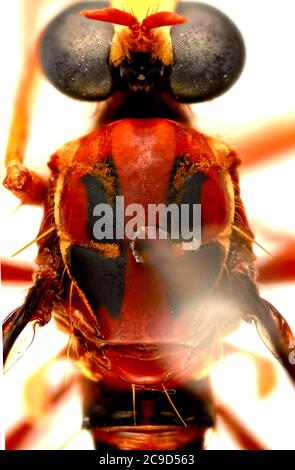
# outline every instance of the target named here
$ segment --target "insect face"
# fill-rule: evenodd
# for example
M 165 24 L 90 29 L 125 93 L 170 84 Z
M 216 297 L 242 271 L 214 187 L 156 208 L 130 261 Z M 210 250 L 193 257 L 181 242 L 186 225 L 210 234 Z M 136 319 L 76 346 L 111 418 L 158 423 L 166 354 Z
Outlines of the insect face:
M 140 23 L 132 14 L 111 8 L 107 8 L 107 2 L 83 2 L 70 7 L 55 18 L 45 30 L 41 45 L 41 62 L 48 79 L 61 91 L 75 98 L 86 100 L 104 100 L 115 91 L 124 91 L 149 93 L 153 91 L 166 91 L 175 99 L 182 102 L 196 102 L 211 99 L 226 91 L 238 78 L 243 67 L 245 53 L 243 41 L 239 32 L 229 18 L 211 6 L 193 2 L 181 2 L 177 8 L 177 13 L 160 12 L 149 15 Z M 79 15 L 81 9 L 84 16 Z
M 148 51 L 143 53 L 134 53 L 130 55 L 130 60 L 123 60 L 123 61 L 118 68 L 122 84 L 126 83 L 126 91 L 140 92 L 149 93 L 153 88 L 159 90 L 165 88 L 165 81 L 166 77 L 165 72 L 165 68 L 162 62 L 158 59 L 152 61 L 151 55 Z

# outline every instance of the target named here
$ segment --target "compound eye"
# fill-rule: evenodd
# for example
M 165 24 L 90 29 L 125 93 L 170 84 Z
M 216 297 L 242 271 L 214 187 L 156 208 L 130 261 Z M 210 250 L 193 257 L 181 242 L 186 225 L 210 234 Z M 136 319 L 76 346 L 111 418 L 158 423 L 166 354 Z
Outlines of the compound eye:
M 174 55 L 174 61 L 171 69 L 170 80 L 170 90 L 175 99 L 182 102 L 199 102 L 214 98 L 221 94 L 231 87 L 238 78 L 243 68 L 245 57 L 245 48 L 241 34 L 231 20 L 216 8 L 201 3 L 189 2 L 180 2 L 177 9 L 178 13 L 189 18 L 188 22 L 171 28 L 171 36 Z
M 60 92 L 81 100 L 104 100 L 110 95 L 112 88 L 112 79 L 109 62 L 110 50 L 114 32 L 114 28 L 112 24 L 88 20 L 80 15 L 81 11 L 87 9 L 98 9 L 108 7 L 108 2 L 80 2 L 66 9 L 53 19 L 44 32 L 41 41 L 41 64 L 48 79 Z

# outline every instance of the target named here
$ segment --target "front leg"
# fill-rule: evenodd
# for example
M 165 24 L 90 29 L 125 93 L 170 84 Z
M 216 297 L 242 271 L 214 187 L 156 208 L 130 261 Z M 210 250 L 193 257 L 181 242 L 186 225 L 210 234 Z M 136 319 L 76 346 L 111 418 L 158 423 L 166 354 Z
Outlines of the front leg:
M 48 185 L 45 178 L 24 166 L 19 160 L 12 160 L 7 167 L 7 174 L 3 183 L 6 189 L 10 190 L 14 195 L 20 199 L 23 204 L 42 204 L 47 197 Z
M 23 45 L 29 41 L 29 48 L 24 53 L 24 65 L 22 68 L 16 92 L 11 124 L 10 127 L 5 159 L 5 165 L 7 170 L 7 174 L 4 182 L 4 186 L 20 199 L 22 203 L 31 204 L 40 204 L 45 200 L 47 193 L 47 182 L 43 177 L 25 167 L 23 164 L 25 158 L 30 131 L 32 112 L 32 105 L 37 94 L 38 87 L 38 83 L 41 77 L 37 61 L 34 42 L 31 43 L 32 31 L 34 24 L 27 23 L 24 29 Z M 34 6 L 27 5 L 32 21 L 36 20 L 39 14 L 40 2 L 34 2 Z
M 291 348 L 294 347 L 295 339 L 290 327 L 287 322 L 274 306 L 264 299 L 261 298 L 257 287 L 252 279 L 248 275 L 241 273 L 235 273 L 231 285 L 233 295 L 237 298 L 238 302 L 242 309 L 243 313 L 243 318 L 246 322 L 255 324 L 258 332 L 265 344 L 275 357 L 281 362 L 294 384 L 295 384 L 295 364 L 291 364 L 290 358 Z
M 30 289 L 23 304 L 9 315 L 5 320 L 3 324 L 3 358 L 4 364 L 16 340 L 26 326 L 31 322 L 36 322 L 43 326 L 51 319 L 51 315 L 57 296 L 59 284 L 56 272 L 48 268 L 44 274 L 37 279 L 34 285 Z

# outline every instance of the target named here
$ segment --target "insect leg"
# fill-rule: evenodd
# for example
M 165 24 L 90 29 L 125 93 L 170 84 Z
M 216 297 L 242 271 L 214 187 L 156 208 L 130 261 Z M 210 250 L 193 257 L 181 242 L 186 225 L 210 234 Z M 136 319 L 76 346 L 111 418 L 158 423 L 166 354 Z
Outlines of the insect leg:
M 250 167 L 276 158 L 278 154 L 295 148 L 295 132 L 294 117 L 292 120 L 288 115 L 267 126 L 255 132 L 240 138 L 236 143 L 236 149 L 245 167 Z
M 285 244 L 282 239 L 282 248 L 277 252 L 275 252 L 274 257 L 262 263 L 258 267 L 258 281 L 266 283 L 275 283 L 291 282 L 295 280 L 295 240 L 290 238 Z
M 35 268 L 33 264 L 24 264 L 10 261 L 10 260 L 5 259 L 1 261 L 1 281 L 7 283 L 11 282 L 18 283 L 31 283 L 33 275 Z
M 36 92 L 36 86 L 38 79 L 38 70 L 36 54 L 34 47 L 29 46 L 29 51 L 26 55 L 16 95 L 12 120 L 9 133 L 8 146 L 7 144 L 5 163 L 7 170 L 7 174 L 3 185 L 24 203 L 33 204 L 38 204 L 43 202 L 47 194 L 47 185 L 46 180 L 35 172 L 27 168 L 23 164 L 28 138 L 30 123 L 30 109 L 33 98 Z M 34 8 L 29 9 L 35 12 L 38 7 L 37 3 L 42 2 L 34 2 Z M 26 36 L 31 37 L 31 30 L 27 30 Z
M 24 389 L 24 401 L 25 409 L 24 416 L 6 430 L 5 445 L 6 450 L 24 450 L 29 448 L 33 449 L 38 445 L 44 431 L 50 435 L 51 424 L 51 419 L 57 415 L 60 408 L 63 408 L 68 398 L 75 392 L 74 388 L 77 383 L 78 375 L 75 369 L 71 369 L 67 382 L 64 377 L 59 377 L 58 382 L 55 377 L 53 385 L 50 378 L 51 368 L 55 366 L 59 361 L 65 361 L 67 358 L 67 348 L 64 348 L 52 357 L 43 365 L 32 373 L 25 382 Z
M 40 389 L 44 386 L 43 393 L 45 400 L 43 412 L 40 416 L 29 415 L 25 416 L 6 432 L 5 441 L 5 446 L 6 450 L 33 450 L 38 443 L 44 432 L 48 428 L 48 434 L 50 430 L 51 419 L 57 415 L 60 408 L 64 407 L 67 400 L 75 392 L 76 377 L 71 377 L 67 384 L 63 383 L 58 386 L 54 392 L 49 389 L 44 387 L 48 384 L 42 382 L 42 376 L 40 379 Z
M 233 412 L 233 411 L 223 404 L 218 404 L 216 408 L 217 415 L 241 449 L 246 450 L 267 450 L 264 444 L 254 435 L 252 433 L 241 421 Z
M 281 314 L 277 311 L 275 307 L 266 300 L 261 298 L 257 287 L 252 279 L 248 276 L 242 273 L 236 273 L 233 287 L 244 313 L 243 319 L 249 323 L 255 323 L 258 332 L 265 344 L 272 353 L 282 364 L 288 373 L 292 381 L 295 383 L 295 364 L 292 364 L 290 360 L 291 347 L 295 344 L 295 338 L 288 324 Z
M 229 343 L 224 343 L 223 350 L 224 356 L 227 356 L 231 354 L 236 354 L 241 355 L 250 359 L 253 363 L 255 367 L 255 371 L 258 396 L 261 398 L 266 396 L 272 392 L 275 387 L 277 383 L 277 376 L 276 369 L 273 363 L 270 359 L 263 356 L 247 350 L 238 347 Z
M 9 315 L 4 322 L 3 327 L 3 358 L 5 362 L 11 349 L 17 338 L 29 322 L 35 321 L 36 322 L 43 326 L 50 320 L 54 302 L 56 298 L 58 284 L 56 274 L 50 271 L 46 276 L 40 277 L 30 289 L 23 304 Z

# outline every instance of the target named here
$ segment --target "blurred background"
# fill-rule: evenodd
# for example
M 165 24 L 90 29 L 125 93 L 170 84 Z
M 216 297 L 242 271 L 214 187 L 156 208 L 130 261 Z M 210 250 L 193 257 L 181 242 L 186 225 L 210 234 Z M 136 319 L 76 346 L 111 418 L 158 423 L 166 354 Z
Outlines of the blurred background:
M 295 5 L 294 0 L 261 0 L 257 2 L 242 0 L 209 0 L 205 3 L 215 5 L 229 15 L 239 27 L 245 40 L 247 51 L 246 65 L 241 77 L 232 89 L 214 101 L 193 106 L 196 127 L 204 132 L 222 139 L 239 152 L 243 162 L 240 170 L 242 195 L 250 222 L 257 239 L 275 257 L 286 245 L 294 248 L 295 232 L 294 202 L 295 198 L 295 66 L 294 55 L 295 33 L 294 27 Z M 229 404 L 236 414 L 254 431 L 268 449 L 295 449 L 295 440 L 293 426 L 295 418 L 294 392 L 284 372 L 271 357 L 254 329 L 244 325 L 226 340 L 232 344 L 268 359 L 272 365 L 262 362 L 262 378 L 266 383 L 264 390 L 257 374 L 257 363 L 250 354 L 238 353 L 229 355 L 217 366 L 212 375 L 215 392 L 218 399 Z M 27 53 L 47 22 L 65 6 L 74 2 L 59 0 L 10 0 L 2 9 L 0 24 L 0 43 L 3 68 L 0 75 L 0 133 L 1 181 L 5 175 L 3 163 L 13 105 L 21 71 L 28 64 Z M 97 105 L 78 102 L 62 95 L 40 77 L 36 95 L 32 101 L 32 118 L 26 164 L 39 171 L 47 173 L 46 165 L 50 155 L 64 143 L 86 133 L 90 129 L 97 111 Z M 18 362 L 6 373 L 0 401 L 4 418 L 4 426 L 8 431 L 31 413 L 25 402 L 26 391 L 25 382 L 67 343 L 67 339 L 51 325 L 37 332 L 33 344 Z M 60 405 L 43 417 L 35 411 L 33 420 L 38 416 L 38 430 L 26 444 L 26 448 L 92 448 L 91 440 L 86 432 L 79 432 L 81 419 L 77 389 L 73 387 Z M 6 258 L 36 237 L 40 224 L 42 209 L 38 207 L 19 207 L 19 202 L 1 186 L 1 255 Z M 279 277 L 278 282 L 260 283 L 261 295 L 274 304 L 295 330 L 295 284 Z M 3 318 L 22 302 L 27 286 L 4 283 L 1 292 L 1 314 Z M 235 449 L 236 445 L 222 423 L 217 432 L 213 433 L 208 441 L 208 449 Z M 66 363 L 52 366 L 48 381 L 53 391 L 59 379 L 65 376 Z M 36 255 L 36 245 L 32 245 L 16 257 L 19 262 L 32 263 Z M 265 253 L 256 247 L 258 265 L 266 261 Z M 36 401 L 47 391 L 42 389 Z

